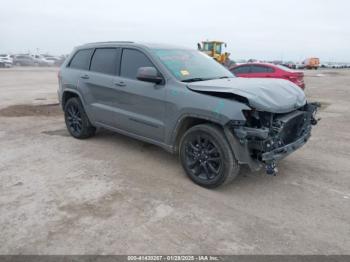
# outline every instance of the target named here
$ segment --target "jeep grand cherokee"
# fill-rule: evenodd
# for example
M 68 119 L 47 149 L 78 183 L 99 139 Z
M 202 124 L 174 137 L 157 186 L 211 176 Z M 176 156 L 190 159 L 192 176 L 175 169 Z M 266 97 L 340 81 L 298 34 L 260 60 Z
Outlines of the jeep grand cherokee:
M 173 153 L 178 153 L 185 172 L 194 182 L 204 187 L 213 188 L 233 180 L 239 172 L 240 164 L 247 164 L 253 171 L 265 167 L 268 174 L 275 174 L 277 161 L 299 148 L 310 138 L 312 125 L 317 123 L 314 116 L 318 105 L 311 103 L 307 103 L 304 92 L 296 85 L 288 81 L 280 79 L 247 79 L 235 77 L 232 73 L 208 56 L 198 51 L 174 46 L 125 42 L 104 42 L 87 44 L 76 48 L 62 66 L 59 73 L 59 99 L 64 111 L 66 125 L 69 132 L 73 137 L 81 139 L 93 136 L 97 127 L 104 128 L 157 145 Z

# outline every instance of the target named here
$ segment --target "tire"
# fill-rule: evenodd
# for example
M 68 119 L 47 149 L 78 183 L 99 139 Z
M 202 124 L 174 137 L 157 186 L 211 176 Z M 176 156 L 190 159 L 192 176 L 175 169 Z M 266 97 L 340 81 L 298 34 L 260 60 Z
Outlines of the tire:
M 92 126 L 86 114 L 82 104 L 79 98 L 73 97 L 68 100 L 65 105 L 64 109 L 64 113 L 66 126 L 69 132 L 74 138 L 81 139 L 85 139 L 95 135 L 96 129 L 94 126 Z
M 180 142 L 180 149 L 179 151 L 181 163 L 188 177 L 195 183 L 203 187 L 210 188 L 214 188 L 231 182 L 239 173 L 240 167 L 236 159 L 222 130 L 213 125 L 207 124 L 202 124 L 193 127 L 186 131 Z

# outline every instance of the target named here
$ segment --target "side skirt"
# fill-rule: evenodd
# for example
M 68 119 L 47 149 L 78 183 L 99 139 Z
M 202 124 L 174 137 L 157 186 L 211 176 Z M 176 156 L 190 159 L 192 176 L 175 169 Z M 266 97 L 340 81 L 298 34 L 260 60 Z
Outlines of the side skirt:
M 105 129 L 124 135 L 138 140 L 152 144 L 160 147 L 170 153 L 174 153 L 174 147 L 170 145 L 168 145 L 152 139 L 131 133 L 127 131 L 116 128 L 99 122 L 95 122 L 94 125 L 97 127 L 105 128 Z

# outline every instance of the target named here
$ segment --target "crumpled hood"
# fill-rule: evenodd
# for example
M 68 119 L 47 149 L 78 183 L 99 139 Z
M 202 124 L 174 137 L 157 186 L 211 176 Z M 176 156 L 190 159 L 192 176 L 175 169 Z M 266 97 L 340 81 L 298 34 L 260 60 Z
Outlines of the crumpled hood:
M 305 105 L 306 99 L 304 92 L 296 85 L 289 81 L 281 79 L 251 78 L 245 78 L 233 77 L 235 78 L 219 79 L 204 81 L 189 83 L 188 88 L 194 91 L 205 92 L 209 92 L 230 93 L 244 97 L 248 100 L 250 106 L 260 111 L 276 113 L 286 113 Z

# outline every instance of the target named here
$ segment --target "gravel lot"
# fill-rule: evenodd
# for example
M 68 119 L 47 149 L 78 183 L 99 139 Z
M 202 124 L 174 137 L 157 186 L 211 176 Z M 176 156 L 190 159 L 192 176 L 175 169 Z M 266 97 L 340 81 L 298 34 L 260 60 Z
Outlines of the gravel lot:
M 82 141 L 71 138 L 66 131 L 62 113 L 57 104 L 57 68 L 14 68 L 0 69 L 0 254 L 209 254 L 350 254 L 350 70 L 322 70 L 306 72 L 306 93 L 310 100 L 322 102 L 323 106 L 319 114 L 322 119 L 307 145 L 281 162 L 278 177 L 269 177 L 263 173 L 252 173 L 245 167 L 233 184 L 214 190 L 207 190 L 193 184 L 185 175 L 176 156 L 171 155 L 159 148 L 107 131 L 101 131 L 93 138 Z

